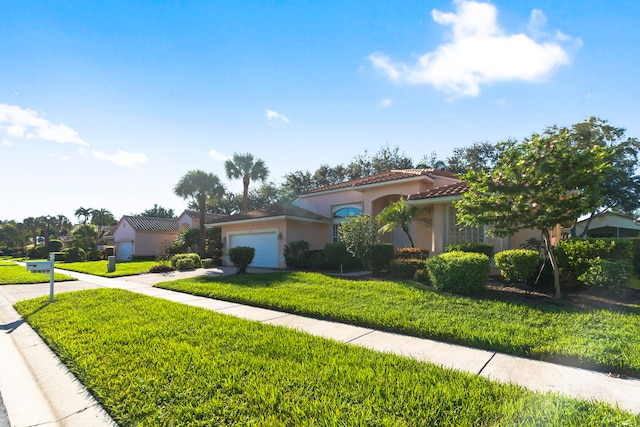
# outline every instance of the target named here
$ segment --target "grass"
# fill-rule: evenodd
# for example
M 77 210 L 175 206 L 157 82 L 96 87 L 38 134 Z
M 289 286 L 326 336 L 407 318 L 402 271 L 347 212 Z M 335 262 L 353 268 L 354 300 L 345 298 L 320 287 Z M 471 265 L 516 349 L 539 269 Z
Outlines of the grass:
M 5 261 L 0 261 L 0 285 L 15 284 L 23 284 L 46 283 L 50 283 L 50 275 L 47 273 L 34 273 L 27 271 L 25 266 L 19 265 L 13 262 Z M 58 273 L 54 273 L 54 281 L 58 282 L 63 281 L 73 281 L 78 279 Z
M 640 278 L 634 275 L 629 281 L 629 282 L 627 286 L 630 288 L 640 290 Z
M 140 261 L 118 262 L 116 264 L 116 271 L 109 273 L 108 270 L 108 260 L 102 260 L 100 261 L 93 261 L 69 263 L 57 263 L 56 268 L 79 272 L 104 277 L 118 277 L 136 275 L 148 272 L 151 267 L 158 265 L 158 261 Z
M 553 394 L 535 393 L 514 385 L 499 384 L 478 376 L 449 370 L 397 356 L 354 347 L 279 327 L 243 320 L 201 309 L 115 289 L 100 289 L 61 294 L 55 303 L 47 303 L 45 298 L 20 302 L 15 307 L 121 426 L 203 426 L 220 425 L 273 426 L 337 426 L 341 425 L 414 426 L 564 425 L 573 426 L 638 425 L 640 418 L 601 403 L 580 401 Z
M 443 293 L 410 281 L 355 281 L 341 279 L 317 273 L 285 272 L 222 277 L 200 277 L 160 283 L 158 287 L 325 319 L 333 320 L 421 337 L 431 338 L 463 345 L 544 360 L 635 375 L 640 374 L 640 308 L 626 313 L 601 310 L 582 312 L 557 306 L 537 306 L 458 296 Z

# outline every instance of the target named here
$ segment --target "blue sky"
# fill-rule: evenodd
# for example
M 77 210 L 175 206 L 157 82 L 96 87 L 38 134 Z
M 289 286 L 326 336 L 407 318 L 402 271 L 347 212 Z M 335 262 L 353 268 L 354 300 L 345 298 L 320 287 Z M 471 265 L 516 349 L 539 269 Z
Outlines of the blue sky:
M 188 170 L 200 169 L 218 174 L 229 191 L 240 192 L 242 183 L 225 179 L 224 159 L 236 153 L 251 153 L 265 161 L 276 184 L 287 172 L 349 162 L 355 155 L 375 152 L 382 146 L 398 147 L 416 162 L 433 151 L 444 159 L 455 148 L 478 142 L 522 138 L 553 124 L 568 126 L 594 115 L 627 129 L 627 135 L 639 137 L 640 61 L 640 3 L 634 0 L 604 1 L 416 1 L 113 1 L 109 2 L 0 0 L 0 156 L 2 167 L 0 218 L 19 220 L 32 216 L 66 214 L 71 220 L 77 207 L 107 208 L 116 216 L 140 212 L 157 204 L 181 213 L 188 203 L 173 194 L 173 187 Z

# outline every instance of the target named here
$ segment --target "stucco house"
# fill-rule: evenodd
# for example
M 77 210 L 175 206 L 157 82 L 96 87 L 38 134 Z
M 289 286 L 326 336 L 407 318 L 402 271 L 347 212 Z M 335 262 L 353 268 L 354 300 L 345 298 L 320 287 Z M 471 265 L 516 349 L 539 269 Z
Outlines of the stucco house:
M 237 246 L 251 246 L 257 250 L 252 267 L 286 268 L 282 249 L 287 243 L 299 240 L 307 240 L 313 249 L 322 249 L 326 243 L 339 241 L 338 226 L 350 216 L 366 213 L 375 216 L 385 207 L 403 197 L 407 198 L 407 202 L 417 207 L 425 220 L 415 221 L 409 229 L 416 247 L 426 248 L 433 254 L 441 253 L 448 244 L 467 242 L 492 242 L 497 251 L 518 247 L 530 237 L 539 237 L 539 233 L 525 231 L 505 239 L 489 239 L 483 227 L 460 227 L 456 225 L 455 209 L 452 203 L 461 197 L 467 187 L 455 174 L 434 169 L 406 169 L 389 171 L 366 177 L 312 190 L 300 195 L 288 206 L 277 205 L 255 211 L 226 217 L 207 223 L 207 227 L 217 227 L 221 229 L 225 256 L 230 248 Z M 399 230 L 382 236 L 381 241 L 393 244 L 396 248 L 409 246 L 407 236 Z
M 177 219 L 178 223 L 179 231 L 182 231 L 190 229 L 198 229 L 200 220 L 199 219 L 199 212 L 194 210 L 185 210 Z M 214 222 L 219 219 L 228 216 L 223 214 L 205 213 L 205 224 Z
M 120 219 L 113 234 L 114 238 L 116 260 L 121 261 L 130 260 L 135 256 L 153 256 L 157 255 L 157 251 L 164 241 L 173 242 L 178 234 L 178 221 L 174 219 L 137 216 L 125 216 Z

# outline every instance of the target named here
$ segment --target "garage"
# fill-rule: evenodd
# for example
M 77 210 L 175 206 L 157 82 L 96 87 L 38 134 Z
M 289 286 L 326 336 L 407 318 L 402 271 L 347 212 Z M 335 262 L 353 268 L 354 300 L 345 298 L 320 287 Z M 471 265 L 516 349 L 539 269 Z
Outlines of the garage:
M 277 234 L 274 230 L 267 232 L 259 232 L 236 234 L 231 234 L 228 236 L 230 241 L 228 247 L 231 248 L 239 246 L 246 246 L 255 248 L 255 254 L 253 262 L 250 266 L 255 267 L 260 267 L 277 268 L 278 264 L 278 245 Z
M 118 242 L 116 246 L 116 259 L 119 261 L 127 261 L 132 259 L 133 249 L 133 242 L 129 241 L 127 242 Z

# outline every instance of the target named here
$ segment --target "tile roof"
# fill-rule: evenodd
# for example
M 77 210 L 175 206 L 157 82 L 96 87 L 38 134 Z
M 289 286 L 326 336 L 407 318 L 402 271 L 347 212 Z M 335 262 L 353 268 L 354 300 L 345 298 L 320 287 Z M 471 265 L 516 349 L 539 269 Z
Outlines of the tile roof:
M 160 232 L 179 232 L 177 219 L 148 217 L 140 216 L 128 216 L 126 215 L 122 218 L 127 221 L 134 229 L 139 231 Z
M 347 189 L 379 183 L 412 178 L 423 176 L 431 177 L 435 175 L 444 177 L 457 179 L 457 175 L 452 173 L 431 168 L 426 168 L 424 169 L 408 169 L 392 170 L 376 174 L 366 177 L 360 178 L 310 190 L 302 193 L 304 195 L 340 189 Z
M 451 185 L 434 188 L 423 192 L 410 195 L 407 198 L 407 200 L 420 200 L 436 198 L 456 196 L 461 195 L 468 190 L 468 185 L 464 182 L 459 182 Z
M 229 216 L 224 214 L 209 213 L 205 213 L 205 223 L 215 222 L 217 220 Z M 184 213 L 188 215 L 191 219 L 195 220 L 199 220 L 199 212 L 194 210 L 185 210 Z
M 278 204 L 244 213 L 227 216 L 217 219 L 210 224 L 217 224 L 229 222 L 249 220 L 278 217 L 284 216 L 288 217 L 308 219 L 323 221 L 329 219 L 323 216 L 299 207 L 294 205 L 283 205 Z

